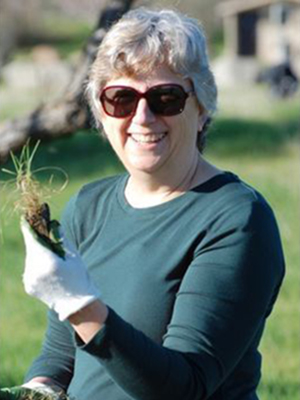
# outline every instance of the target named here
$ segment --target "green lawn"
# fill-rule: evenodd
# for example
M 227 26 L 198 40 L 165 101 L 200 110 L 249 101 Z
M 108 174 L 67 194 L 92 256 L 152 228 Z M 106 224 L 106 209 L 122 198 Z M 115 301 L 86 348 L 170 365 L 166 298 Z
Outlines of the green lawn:
M 295 400 L 300 395 L 299 375 L 300 371 L 299 314 L 298 309 L 300 297 L 299 284 L 299 249 L 300 230 L 299 199 L 300 193 L 299 176 L 299 98 L 286 101 L 273 100 L 263 88 L 240 88 L 233 91 L 221 91 L 220 96 L 220 110 L 208 138 L 207 157 L 223 169 L 232 170 L 263 193 L 274 209 L 280 226 L 287 264 L 287 272 L 283 287 L 273 313 L 269 319 L 261 346 L 263 357 L 263 378 L 260 387 L 261 400 Z M 19 228 L 18 217 L 10 212 L 11 207 L 3 208 L 8 195 L 4 187 L 0 190 L 2 239 L 1 243 L 0 318 L 0 354 L 1 364 L 0 387 L 20 383 L 27 368 L 34 357 L 38 354 L 45 326 L 45 307 L 24 293 L 21 280 L 24 257 L 24 249 Z M 80 186 L 86 182 L 119 172 L 122 168 L 106 143 L 98 138 L 96 132 L 87 133 L 81 131 L 75 136 L 41 145 L 36 160 L 36 166 L 60 166 L 69 174 L 69 184 L 66 190 L 53 198 L 51 202 L 54 217 L 58 218 L 66 201 Z M 5 179 L 2 173 L 0 179 Z M 10 205 L 13 200 L 9 198 Z

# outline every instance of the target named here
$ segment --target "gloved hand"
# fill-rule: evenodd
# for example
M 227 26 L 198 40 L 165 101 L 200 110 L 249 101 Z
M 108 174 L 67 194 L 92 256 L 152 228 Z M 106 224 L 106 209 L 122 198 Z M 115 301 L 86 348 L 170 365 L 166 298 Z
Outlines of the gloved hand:
M 29 399 L 31 395 L 32 398 L 33 396 L 33 391 L 30 389 L 26 389 L 19 386 L 15 387 L 9 388 L 4 388 L 0 389 L 0 400 L 22 400 Z
M 60 320 L 64 320 L 87 305 L 99 298 L 100 294 L 92 282 L 84 264 L 80 256 L 70 243 L 65 240 L 60 230 L 59 230 L 64 250 L 64 255 L 59 254 L 49 248 L 49 244 L 32 229 L 24 218 L 21 222 L 21 227 L 24 238 L 26 249 L 26 253 L 25 268 L 23 276 L 23 281 L 26 293 L 39 299 L 49 307 L 57 312 Z
M 45 385 L 37 385 L 36 389 L 32 389 L 22 386 L 17 386 L 9 388 L 4 388 L 0 389 L 0 400 L 63 400 L 67 400 L 66 396 L 55 391 Z

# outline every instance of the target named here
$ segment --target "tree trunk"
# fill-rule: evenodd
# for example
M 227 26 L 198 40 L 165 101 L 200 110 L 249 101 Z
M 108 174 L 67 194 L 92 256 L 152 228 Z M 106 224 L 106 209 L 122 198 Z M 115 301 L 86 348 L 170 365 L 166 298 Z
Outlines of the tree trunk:
M 69 85 L 66 91 L 60 99 L 38 107 L 27 116 L 0 124 L 0 163 L 5 162 L 10 152 L 15 151 L 22 147 L 29 138 L 35 140 L 39 139 L 43 141 L 72 134 L 79 130 L 88 128 L 90 125 L 91 116 L 84 98 L 84 84 L 88 76 L 89 68 L 93 61 L 96 55 L 97 49 L 109 27 L 125 13 L 129 10 L 135 0 L 115 0 L 110 2 L 109 6 L 104 9 L 100 16 L 94 33 L 89 39 L 82 52 L 80 60 Z

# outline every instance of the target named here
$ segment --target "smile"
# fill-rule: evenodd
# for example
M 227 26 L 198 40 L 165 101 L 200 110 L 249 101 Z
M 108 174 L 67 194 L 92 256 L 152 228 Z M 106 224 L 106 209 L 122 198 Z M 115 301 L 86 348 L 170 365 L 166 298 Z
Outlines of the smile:
M 131 138 L 136 142 L 141 143 L 156 143 L 162 140 L 167 134 L 165 131 L 164 133 L 154 134 L 130 134 Z

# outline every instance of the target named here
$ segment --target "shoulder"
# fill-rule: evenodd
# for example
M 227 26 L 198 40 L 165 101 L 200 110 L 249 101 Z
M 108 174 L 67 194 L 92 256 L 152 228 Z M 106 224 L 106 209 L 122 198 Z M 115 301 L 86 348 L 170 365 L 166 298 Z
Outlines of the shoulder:
M 125 179 L 125 174 L 117 175 L 108 177 L 89 183 L 85 185 L 80 189 L 76 195 L 76 202 L 86 201 L 87 199 L 91 200 L 96 199 L 100 196 L 104 194 L 109 193 L 113 190 L 115 190 L 119 183 Z
M 63 228 L 69 237 L 73 236 L 73 242 L 78 242 L 78 240 L 74 240 L 74 232 L 80 232 L 85 226 L 88 231 L 92 225 L 96 222 L 101 214 L 104 214 L 112 199 L 116 198 L 116 193 L 119 187 L 126 178 L 126 174 L 122 174 L 95 181 L 85 185 L 74 195 L 69 200 L 64 210 L 62 217 L 62 222 Z
M 194 196 L 195 200 L 194 217 L 193 222 L 201 226 L 204 232 L 214 234 L 222 234 L 222 232 L 229 231 L 235 232 L 240 231 L 255 232 L 270 231 L 275 232 L 278 230 L 275 216 L 272 208 L 268 202 L 262 194 L 250 185 L 246 183 L 236 175 L 226 172 L 217 176 L 205 185 L 197 188 Z
M 81 212 L 83 208 L 85 214 L 87 211 L 87 205 L 90 210 L 95 208 L 94 207 L 99 207 L 99 203 L 104 203 L 110 197 L 118 190 L 119 186 L 126 178 L 126 174 L 117 175 L 105 178 L 89 183 L 83 186 L 70 200 L 77 212 Z
M 211 206 L 207 207 L 214 215 L 226 215 L 233 218 L 239 215 L 243 215 L 251 214 L 254 212 L 272 214 L 272 209 L 270 205 L 263 195 L 257 190 L 234 174 L 230 172 L 226 172 L 218 177 L 210 191 L 210 196 L 207 196 L 207 203 Z
M 242 181 L 238 176 L 226 174 L 208 197 L 207 208 L 203 218 L 202 230 L 202 234 L 195 253 L 197 255 L 205 253 L 210 257 L 210 262 L 222 263 L 229 260 L 230 265 L 236 265 L 238 271 L 241 265 L 247 265 L 266 271 L 277 269 L 281 278 L 284 268 L 284 259 L 282 245 L 278 226 L 275 215 L 272 208 L 263 195 L 251 186 Z

